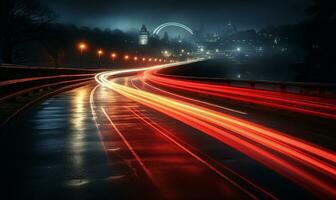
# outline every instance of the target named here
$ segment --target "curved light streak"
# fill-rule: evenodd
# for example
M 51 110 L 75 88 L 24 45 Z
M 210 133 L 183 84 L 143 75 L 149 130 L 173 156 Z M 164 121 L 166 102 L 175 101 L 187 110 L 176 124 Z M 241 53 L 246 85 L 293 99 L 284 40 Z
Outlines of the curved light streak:
M 177 100 L 119 84 L 109 80 L 110 76 L 126 72 L 130 72 L 130 70 L 121 70 L 123 71 L 108 72 L 97 74 L 95 78 L 98 83 L 119 93 L 131 99 L 167 115 L 201 131 L 206 134 L 241 152 L 271 169 L 293 181 L 317 195 L 323 195 L 327 198 L 336 198 L 336 191 L 333 189 L 336 181 L 336 156 L 334 151 L 327 150 L 297 138 L 288 135 L 236 117 L 201 106 L 186 102 L 181 100 Z M 153 69 L 165 68 L 165 64 L 160 66 L 131 70 L 132 72 Z M 176 64 L 166 66 L 175 66 Z
M 282 109 L 326 118 L 336 119 L 336 102 L 326 101 L 326 99 L 315 97 L 311 97 L 295 94 L 291 94 L 279 92 L 261 90 L 244 88 L 235 87 L 217 84 L 215 83 L 207 83 L 183 79 L 184 78 L 178 78 L 171 76 L 160 75 L 156 73 L 157 69 L 145 71 L 144 79 L 156 84 L 162 86 L 186 92 L 198 93 L 228 99 L 244 102 L 262 105 L 262 106 L 273 107 L 278 109 Z
M 169 26 L 173 26 L 182 28 L 188 32 L 192 35 L 194 34 L 192 30 L 193 29 L 191 29 L 187 26 L 183 24 L 175 22 L 166 22 L 168 23 L 164 23 L 160 25 L 153 31 L 153 35 L 158 35 L 160 31 L 164 28 L 168 27 Z

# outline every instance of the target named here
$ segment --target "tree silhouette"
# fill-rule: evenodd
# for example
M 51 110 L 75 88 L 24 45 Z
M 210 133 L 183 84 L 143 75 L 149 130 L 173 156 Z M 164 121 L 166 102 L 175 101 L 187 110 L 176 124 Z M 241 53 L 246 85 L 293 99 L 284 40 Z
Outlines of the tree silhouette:
M 335 17 L 336 9 L 335 1 L 333 0 L 313 0 L 314 4 L 313 5 L 306 9 L 306 13 L 315 17 L 316 19 L 321 20 L 329 20 Z
M 306 71 L 310 74 L 312 80 L 322 81 L 334 79 L 333 74 L 335 74 L 336 70 L 334 66 L 335 61 L 334 54 L 334 50 L 336 43 L 335 34 L 336 36 L 336 29 L 335 31 L 336 21 L 335 17 L 336 11 L 336 6 L 334 0 L 314 0 L 314 4 L 306 9 L 306 13 L 311 16 L 310 22 L 306 28 L 306 33 L 304 34 L 306 38 L 306 42 L 309 52 L 307 58 L 308 67 Z
M 1 57 L 4 62 L 8 63 L 12 63 L 14 50 L 17 45 L 37 39 L 39 31 L 43 28 L 44 25 L 50 23 L 54 18 L 53 12 L 48 8 L 41 4 L 40 0 L 1 0 L 0 7 L 0 25 L 2 28 L 0 32 L 1 44 Z

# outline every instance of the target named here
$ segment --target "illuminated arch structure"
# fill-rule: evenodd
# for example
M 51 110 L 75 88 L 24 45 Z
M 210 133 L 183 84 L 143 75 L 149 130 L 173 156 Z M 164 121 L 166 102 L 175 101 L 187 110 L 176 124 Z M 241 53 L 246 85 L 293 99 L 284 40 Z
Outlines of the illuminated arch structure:
M 161 30 L 169 26 L 173 26 L 182 28 L 188 32 L 192 35 L 194 34 L 192 30 L 187 26 L 183 24 L 175 22 L 166 22 L 168 23 L 164 23 L 160 25 L 153 31 L 153 35 L 158 35 Z

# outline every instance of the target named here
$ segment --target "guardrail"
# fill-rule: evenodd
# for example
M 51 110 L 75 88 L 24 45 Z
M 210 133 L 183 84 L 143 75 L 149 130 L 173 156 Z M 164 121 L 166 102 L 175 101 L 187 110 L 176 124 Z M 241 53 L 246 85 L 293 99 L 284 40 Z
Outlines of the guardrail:
M 55 87 L 63 85 L 67 85 L 79 82 L 87 81 L 93 79 L 94 74 L 83 74 L 81 75 L 62 75 L 56 76 L 40 77 L 28 78 L 12 80 L 1 81 L 0 84 L 0 101 L 4 101 L 20 95 L 28 94 L 29 93 L 46 88 Z
M 55 67 L 49 67 L 31 66 L 20 65 L 12 64 L 0 63 L 0 67 L 8 68 L 25 69 L 29 69 L 36 70 L 40 69 L 47 70 L 66 70 L 83 71 L 106 71 L 106 69 L 86 68 L 73 68 Z
M 60 92 L 94 82 L 94 75 L 98 72 L 103 71 L 103 69 L 94 70 L 80 69 L 55 68 L 27 67 L 21 66 L 3 65 L 0 68 L 0 127 L 4 126 L 4 125 L 18 113 L 39 100 Z
M 70 84 L 88 80 L 93 79 L 95 73 L 107 70 L 105 69 L 88 69 L 66 68 L 44 67 L 39 67 L 27 66 L 8 64 L 0 63 L 0 101 L 4 101 L 23 94 L 30 93 L 36 90 L 42 90 L 43 88 L 58 87 L 66 84 L 70 85 Z
M 226 79 L 220 78 L 198 77 L 180 76 L 163 74 L 158 72 L 154 73 L 159 76 L 167 77 L 184 79 L 198 81 L 213 83 L 217 83 L 230 86 L 264 90 L 284 92 L 291 93 L 298 93 L 303 95 L 324 97 L 336 98 L 336 84 L 314 83 L 290 82 L 271 81 L 261 80 L 248 80 Z

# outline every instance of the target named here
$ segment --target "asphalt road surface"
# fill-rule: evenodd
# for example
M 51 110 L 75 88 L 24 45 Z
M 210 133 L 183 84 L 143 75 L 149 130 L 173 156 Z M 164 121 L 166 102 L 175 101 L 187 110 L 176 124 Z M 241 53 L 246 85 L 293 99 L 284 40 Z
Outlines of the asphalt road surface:
M 104 84 L 81 87 L 55 96 L 44 101 L 18 116 L 2 129 L 1 152 L 1 175 L 2 179 L 1 194 L 6 199 L 186 199 L 331 199 L 336 195 L 332 191 L 335 184 L 334 135 L 336 128 L 334 120 L 263 107 L 251 104 L 219 99 L 173 91 L 148 82 L 140 73 L 105 79 L 97 74 L 97 80 Z

